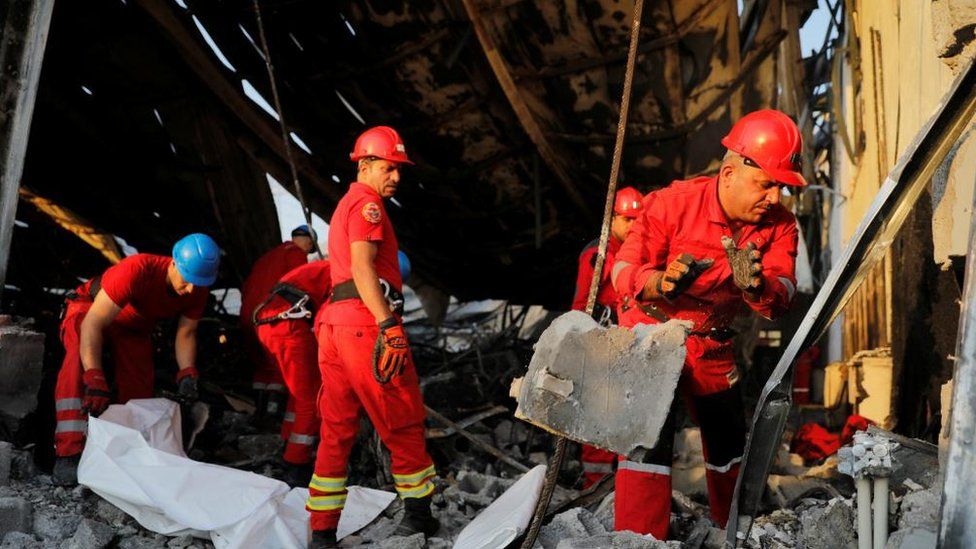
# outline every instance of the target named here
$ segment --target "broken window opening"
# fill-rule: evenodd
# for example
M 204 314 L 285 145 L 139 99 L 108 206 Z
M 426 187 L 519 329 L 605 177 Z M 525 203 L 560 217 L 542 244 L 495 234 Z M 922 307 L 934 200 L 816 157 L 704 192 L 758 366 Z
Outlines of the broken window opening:
M 193 21 L 199 31 L 208 45 L 222 64 L 231 71 L 237 73 L 236 69 L 226 57 L 217 45 L 209 33 L 205 28 L 202 23 L 195 15 L 191 15 Z
M 363 118 L 348 101 L 338 90 L 334 90 L 336 94 L 343 104 L 347 109 L 360 123 L 364 125 L 366 124 Z
M 279 120 L 279 116 L 273 107 L 246 78 L 241 81 L 245 94 L 263 110 L 271 116 L 277 121 Z

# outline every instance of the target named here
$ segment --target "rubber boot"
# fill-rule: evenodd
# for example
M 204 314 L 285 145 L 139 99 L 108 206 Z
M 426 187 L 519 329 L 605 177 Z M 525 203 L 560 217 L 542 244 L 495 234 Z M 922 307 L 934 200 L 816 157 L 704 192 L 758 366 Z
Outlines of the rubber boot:
M 52 482 L 55 486 L 72 487 L 78 485 L 77 476 L 77 470 L 80 460 L 81 454 L 70 456 L 57 457 L 54 466 L 52 476 Z
M 309 549 L 323 549 L 339 547 L 337 539 L 337 531 L 333 529 L 328 530 L 313 530 L 310 542 L 308 546 Z
M 300 464 L 294 464 L 286 462 L 284 464 L 281 480 L 291 487 L 308 487 L 314 470 L 314 463 Z
M 405 511 L 404 516 L 394 533 L 397 536 L 409 536 L 419 533 L 423 533 L 425 537 L 429 537 L 436 533 L 440 527 L 439 522 L 432 516 L 431 509 L 432 495 L 421 498 L 407 498 L 403 499 Z

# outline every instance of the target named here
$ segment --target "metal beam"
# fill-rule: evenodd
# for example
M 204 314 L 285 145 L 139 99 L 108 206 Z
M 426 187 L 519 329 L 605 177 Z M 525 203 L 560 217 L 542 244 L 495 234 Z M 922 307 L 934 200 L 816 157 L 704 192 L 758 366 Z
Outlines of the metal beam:
M 31 122 L 42 63 L 54 4 L 54 0 L 9 0 L 2 5 L 6 11 L 0 47 L 0 291 L 4 285 L 13 232 L 18 195 L 25 159 Z
M 593 212 L 576 187 L 575 182 L 569 175 L 561 159 L 532 113 L 520 90 L 514 81 L 510 70 L 485 26 L 478 8 L 474 0 L 463 0 L 465 9 L 492 70 L 522 127 L 536 147 L 540 156 L 560 183 L 571 200 L 585 216 L 587 221 L 596 221 Z
M 976 447 L 973 440 L 976 435 L 976 213 L 971 213 L 970 245 L 966 262 L 966 270 L 955 365 L 949 437 L 949 448 L 946 457 L 938 546 L 942 548 L 963 547 L 976 539 L 976 508 L 973 504 L 973 487 L 976 483 Z M 943 418 L 947 417 L 943 410 Z
M 231 82 L 211 52 L 204 48 L 175 13 L 171 3 L 164 0 L 136 0 L 137 4 L 151 16 L 170 40 L 188 66 L 227 108 L 232 113 L 272 151 L 283 160 L 287 161 L 285 149 L 278 127 L 245 96 L 240 86 Z M 307 155 L 297 154 L 294 159 L 297 168 L 303 179 L 310 182 L 315 189 L 337 202 L 341 196 L 343 189 L 319 174 L 328 172 L 320 167 Z
M 938 167 L 971 122 L 976 111 L 976 62 L 970 62 L 944 97 L 938 112 L 929 119 L 889 173 L 847 247 L 832 269 L 810 308 L 763 389 L 756 409 L 732 503 L 727 532 L 726 545 L 730 547 L 742 546 L 747 538 L 766 486 L 768 472 L 780 443 L 791 402 L 794 364 L 800 353 L 816 342 L 845 305 L 876 264 L 880 262 Z M 955 482 L 964 490 L 970 485 Z M 976 476 L 976 471 L 969 470 L 969 478 Z

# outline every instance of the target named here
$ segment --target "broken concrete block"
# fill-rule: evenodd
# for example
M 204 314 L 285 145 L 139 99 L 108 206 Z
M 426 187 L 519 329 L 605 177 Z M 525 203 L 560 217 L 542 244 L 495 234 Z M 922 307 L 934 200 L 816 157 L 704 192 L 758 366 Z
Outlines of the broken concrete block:
M 116 526 L 122 526 L 128 516 L 126 513 L 111 503 L 103 499 L 99 499 L 96 505 L 96 516 L 108 524 Z
M 421 532 L 408 537 L 399 536 L 395 536 L 384 539 L 375 545 L 378 549 L 424 549 L 425 543 L 425 536 Z
M 24 323 L 0 326 L 0 414 L 19 420 L 35 410 L 37 406 L 37 397 L 42 377 L 42 366 L 44 350 L 44 335 L 28 329 Z
M 238 437 L 238 449 L 247 456 L 254 457 L 267 456 L 277 454 L 280 450 L 282 444 L 282 440 L 280 436 L 276 434 L 257 434 Z
M 927 530 L 915 528 L 908 529 L 898 530 L 890 535 L 886 545 L 886 549 L 935 549 L 937 545 L 937 534 Z
M 30 503 L 26 500 L 20 497 L 4 497 L 0 499 L 0 536 L 10 532 L 29 532 L 31 528 L 33 509 Z
M 579 311 L 571 311 L 556 319 L 544 332 L 537 343 L 526 376 L 513 382 L 512 393 L 518 400 L 517 417 L 568 438 L 626 455 L 638 448 L 651 448 L 655 445 L 671 404 L 686 354 L 685 343 L 690 323 L 675 321 L 654 325 L 639 325 L 631 329 L 601 327 L 589 316 Z
M 8 485 L 11 471 L 14 447 L 10 442 L 0 441 L 0 486 L 4 486 Z
M 30 534 L 22 532 L 8 532 L 3 538 L 2 543 L 0 543 L 0 549 L 41 549 L 44 545 L 39 541 L 37 540 Z
M 608 533 L 601 523 L 594 515 L 584 508 L 573 508 L 557 515 L 546 525 L 542 527 L 537 541 L 545 549 L 555 549 L 563 540 L 588 538 Z
M 757 517 L 749 536 L 749 547 L 777 547 L 794 547 L 800 524 L 797 515 L 791 510 L 777 510 L 769 515 Z
M 45 540 L 53 540 L 58 541 L 66 539 L 72 535 L 76 530 L 81 519 L 79 515 L 68 513 L 61 510 L 50 508 L 40 508 L 36 514 L 33 525 L 33 533 Z
M 91 519 L 85 518 L 80 523 L 74 535 L 61 546 L 61 549 L 102 549 L 108 545 L 114 538 L 114 532 L 112 528 L 106 524 Z
M 849 502 L 836 497 L 825 505 L 812 508 L 800 514 L 800 531 L 797 538 L 798 546 L 808 549 L 828 549 L 851 548 L 857 547 L 857 539 L 855 529 L 855 513 Z
M 628 531 L 608 533 L 584 538 L 574 538 L 561 540 L 555 549 L 604 549 L 608 548 L 621 549 L 666 549 L 670 547 L 681 547 L 680 542 L 671 543 L 659 541 L 648 535 L 641 535 Z
M 926 490 L 907 493 L 903 498 L 900 505 L 901 514 L 898 521 L 899 530 L 914 528 L 932 531 L 937 531 L 939 527 L 939 512 L 941 501 L 941 486 L 936 486 Z

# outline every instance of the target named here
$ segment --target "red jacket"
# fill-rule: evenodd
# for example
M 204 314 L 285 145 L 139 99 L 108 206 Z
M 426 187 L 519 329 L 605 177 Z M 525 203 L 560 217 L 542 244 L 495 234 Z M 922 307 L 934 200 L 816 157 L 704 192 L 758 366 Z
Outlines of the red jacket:
M 798 235 L 795 217 L 779 204 L 770 210 L 759 223 L 746 225 L 736 243 L 742 248 L 752 241 L 762 253 L 764 290 L 757 301 L 744 300 L 742 291 L 733 283 L 731 268 L 721 242 L 722 235 L 733 236 L 727 219 L 719 203 L 717 177 L 701 177 L 691 180 L 674 182 L 668 187 L 649 194 L 642 212 L 616 256 L 613 272 L 614 283 L 622 298 L 634 299 L 641 293 L 652 271 L 665 269 L 667 264 L 682 253 L 691 253 L 696 259 L 711 258 L 716 261 L 690 287 L 672 301 L 654 300 L 653 304 L 670 317 L 693 321 L 697 332 L 727 327 L 746 305 L 768 319 L 777 316 L 787 309 L 796 287 L 795 263 Z M 635 307 L 621 314 L 621 325 L 632 326 L 638 322 L 657 323 Z
M 307 253 L 291 241 L 287 241 L 271 249 L 258 259 L 253 266 L 241 289 L 241 309 L 240 313 L 241 323 L 247 330 L 252 331 L 251 315 L 255 307 L 262 302 L 281 277 L 293 269 L 307 263 Z
M 586 304 L 595 266 L 599 243 L 599 238 L 591 242 L 584 248 L 579 257 L 578 271 L 574 299 L 572 305 L 573 310 L 585 310 Z M 618 304 L 618 295 L 611 282 L 610 277 L 616 254 L 622 243 L 612 236 L 610 236 L 601 278 L 599 284 L 596 302 L 616 311 Z

